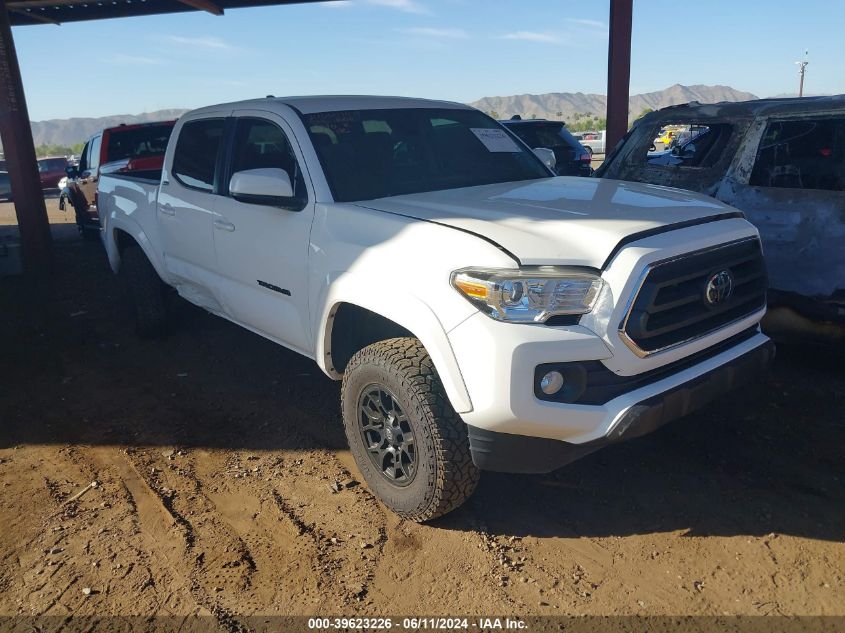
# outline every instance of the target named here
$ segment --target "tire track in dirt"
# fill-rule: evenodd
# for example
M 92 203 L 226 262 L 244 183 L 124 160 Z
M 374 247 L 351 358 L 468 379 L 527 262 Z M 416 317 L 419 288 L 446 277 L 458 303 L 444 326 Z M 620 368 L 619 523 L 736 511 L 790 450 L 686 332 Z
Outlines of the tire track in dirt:
M 257 465 L 234 474 L 239 480 L 239 488 L 243 493 L 245 488 L 258 499 L 268 500 L 275 514 L 275 519 L 288 525 L 295 537 L 282 539 L 282 544 L 289 548 L 291 541 L 302 550 L 314 576 L 307 581 L 313 582 L 322 609 L 340 609 L 349 604 L 366 602 L 375 575 L 374 570 L 381 556 L 387 536 L 383 511 L 377 503 L 329 449 L 316 448 L 309 450 L 289 451 L 283 459 L 271 453 L 249 462 Z M 302 538 L 307 539 L 308 546 L 302 546 Z
M 137 554 L 139 561 L 149 559 L 146 568 L 147 578 L 142 581 L 141 586 L 158 585 L 165 587 L 169 594 L 160 603 L 163 608 L 168 598 L 176 594 L 179 603 L 189 602 L 191 612 L 211 613 L 203 596 L 197 596 L 193 590 L 190 574 L 183 573 L 184 552 L 188 549 L 188 540 L 184 523 L 178 521 L 138 470 L 130 458 L 128 450 L 120 450 L 113 448 L 98 448 L 91 451 L 92 458 L 101 468 L 101 474 L 111 470 L 116 475 L 126 504 L 130 510 L 134 534 L 139 540 Z M 166 571 L 166 576 L 156 579 L 152 572 L 153 568 Z
M 137 503 L 142 498 L 144 508 L 139 504 L 139 516 L 143 521 L 153 519 L 153 513 L 158 512 L 159 523 L 156 538 L 169 539 L 169 532 L 160 530 L 163 516 L 169 517 L 171 529 L 176 527 L 182 541 L 182 546 L 178 548 L 171 546 L 174 551 L 167 559 L 171 569 L 175 571 L 177 565 L 186 571 L 179 574 L 184 579 L 182 583 L 193 600 L 201 610 L 211 614 L 223 629 L 232 633 L 249 630 L 236 616 L 234 611 L 226 606 L 208 590 L 204 571 L 205 553 L 198 550 L 200 545 L 207 546 L 216 539 L 209 537 L 205 526 L 198 529 L 181 508 L 177 508 L 178 488 L 170 487 L 172 478 L 164 475 L 165 471 L 152 465 L 158 461 L 149 450 L 135 449 L 124 451 L 125 464 L 120 466 L 122 476 Z M 191 503 L 204 511 L 208 511 L 208 502 L 204 497 L 193 495 Z M 242 559 L 252 560 L 242 541 L 238 550 L 237 566 Z M 248 578 L 242 582 L 248 586 Z M 192 486 L 196 492 L 198 486 Z

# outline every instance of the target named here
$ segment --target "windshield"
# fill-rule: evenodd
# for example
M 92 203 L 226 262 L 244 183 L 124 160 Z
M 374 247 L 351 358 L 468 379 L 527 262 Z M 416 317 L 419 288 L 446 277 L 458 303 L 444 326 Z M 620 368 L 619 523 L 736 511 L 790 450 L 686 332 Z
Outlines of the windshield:
M 108 146 L 106 162 L 145 157 L 164 155 L 169 138 L 174 126 L 172 122 L 158 125 L 146 125 L 141 127 L 122 130 L 118 129 L 111 131 Z
M 358 201 L 405 194 L 550 177 L 549 172 L 536 156 L 490 118 L 476 110 L 415 108 L 336 111 L 308 114 L 303 117 L 335 200 L 339 202 Z

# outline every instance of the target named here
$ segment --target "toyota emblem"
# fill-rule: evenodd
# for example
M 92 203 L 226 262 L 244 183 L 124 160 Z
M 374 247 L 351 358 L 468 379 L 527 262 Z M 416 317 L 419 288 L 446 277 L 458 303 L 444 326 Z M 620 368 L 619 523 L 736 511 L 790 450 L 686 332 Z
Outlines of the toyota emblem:
M 730 298 L 733 290 L 733 277 L 730 271 L 726 269 L 715 273 L 709 277 L 704 290 L 704 297 L 708 306 L 715 307 L 720 305 Z

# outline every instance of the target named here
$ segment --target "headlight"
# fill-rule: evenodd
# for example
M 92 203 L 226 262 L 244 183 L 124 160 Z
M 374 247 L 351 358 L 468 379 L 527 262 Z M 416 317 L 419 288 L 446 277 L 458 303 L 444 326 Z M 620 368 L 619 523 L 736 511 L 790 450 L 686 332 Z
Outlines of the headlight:
M 502 269 L 464 269 L 452 272 L 451 284 L 474 305 L 494 319 L 512 322 L 543 322 L 554 315 L 577 315 L 587 313 L 591 311 L 603 286 L 603 280 L 598 276 L 584 272 L 563 270 L 550 267 L 516 270 Z

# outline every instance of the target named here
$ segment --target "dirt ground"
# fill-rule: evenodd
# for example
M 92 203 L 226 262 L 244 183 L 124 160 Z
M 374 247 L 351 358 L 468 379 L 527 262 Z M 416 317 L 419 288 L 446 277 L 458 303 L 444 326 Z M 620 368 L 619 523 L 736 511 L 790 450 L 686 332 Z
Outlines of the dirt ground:
M 49 281 L 0 280 L 0 615 L 212 615 L 225 629 L 254 614 L 491 614 L 732 614 L 845 615 L 845 383 L 841 350 L 804 350 L 782 346 L 771 377 L 651 436 L 598 452 L 553 474 L 541 476 L 484 475 L 475 496 L 461 509 L 429 525 L 402 522 L 379 505 L 361 482 L 345 445 L 339 414 L 339 389 L 312 362 L 187 304 L 178 303 L 174 331 L 164 340 L 145 341 L 135 338 L 99 243 L 80 240 L 54 209 L 56 266 Z M 9 205 L 0 205 L 0 224 L 14 221 Z

